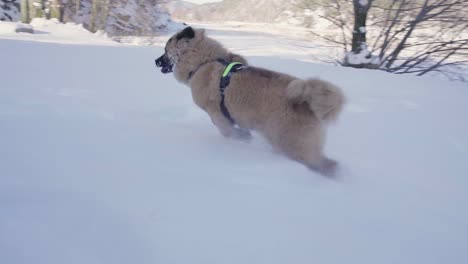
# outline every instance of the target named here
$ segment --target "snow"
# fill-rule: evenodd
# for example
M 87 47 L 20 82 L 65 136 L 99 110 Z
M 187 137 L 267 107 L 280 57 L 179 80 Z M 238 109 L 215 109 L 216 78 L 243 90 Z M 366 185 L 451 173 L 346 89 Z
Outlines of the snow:
M 21 29 L 19 28 L 29 29 L 33 29 L 33 26 L 32 25 L 19 22 L 17 22 L 15 26 L 15 29 Z
M 2 21 L 1 23 L 0 21 L 0 33 L 2 36 L 2 37 L 8 34 L 12 34 L 14 33 L 16 28 L 17 28 L 17 23 L 13 22 L 6 22 Z
M 54 19 L 48 20 L 41 18 L 34 18 L 30 24 L 34 29 L 35 34 L 19 33 L 15 33 L 15 28 L 19 25 L 25 25 L 18 22 L 0 22 L 0 39 L 12 39 L 33 41 L 59 43 L 73 44 L 88 45 L 90 44 L 95 45 L 118 45 L 118 43 L 114 42 L 103 33 L 92 34 L 81 25 L 73 23 L 60 24 L 58 20 Z
M 285 52 L 282 44 L 272 49 L 284 36 L 251 32 L 212 30 L 207 31 L 243 54 L 245 50 L 252 64 L 303 77 L 321 77 L 343 87 L 349 101 L 338 123 L 329 128 L 326 152 L 342 164 L 341 176 L 336 180 L 327 179 L 273 152 L 267 143 L 257 134 L 250 144 L 222 138 L 212 124 L 208 116 L 193 104 L 189 88 L 177 83 L 171 75 L 162 75 L 154 66 L 154 58 L 163 54 L 162 39 L 158 47 L 110 46 L 107 39 L 84 33 L 71 25 L 35 24 L 35 30 L 47 30 L 47 34 L 28 35 L 0 32 L 0 48 L 4 62 L 0 66 L 3 78 L 0 88 L 0 170 L 3 174 L 0 178 L 0 263 L 163 263 L 237 263 L 348 263 L 410 264 L 466 263 L 468 259 L 468 138 L 468 91 L 463 83 L 411 76 L 392 75 L 384 72 L 336 67 L 296 60 L 299 55 Z M 254 56 L 253 47 L 264 51 Z
M 368 5 L 368 0 L 359 0 L 359 4 L 362 6 L 364 6 Z
M 358 53 L 350 52 L 346 53 L 346 60 L 349 64 L 353 65 L 368 64 L 378 65 L 380 63 L 380 59 L 378 56 L 372 55 L 368 49 L 367 45 L 365 43 L 361 43 L 361 51 Z

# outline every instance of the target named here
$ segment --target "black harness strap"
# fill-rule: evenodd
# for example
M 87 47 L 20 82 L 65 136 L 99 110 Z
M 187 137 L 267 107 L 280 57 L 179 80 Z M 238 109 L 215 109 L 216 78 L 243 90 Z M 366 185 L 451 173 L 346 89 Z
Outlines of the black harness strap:
M 225 91 L 226 89 L 229 85 L 231 77 L 234 73 L 242 70 L 246 68 L 243 64 L 239 63 L 232 63 L 222 59 L 218 59 L 217 61 L 222 64 L 226 67 L 225 70 L 222 75 L 220 81 L 220 93 L 221 97 L 220 108 L 223 114 L 229 121 L 233 126 L 237 124 L 229 112 L 225 104 Z

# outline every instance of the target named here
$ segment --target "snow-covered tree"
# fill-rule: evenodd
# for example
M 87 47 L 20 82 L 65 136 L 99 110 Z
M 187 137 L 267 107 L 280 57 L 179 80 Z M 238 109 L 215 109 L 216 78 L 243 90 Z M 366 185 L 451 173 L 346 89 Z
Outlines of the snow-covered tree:
M 111 0 L 109 3 L 106 19 L 105 31 L 112 35 L 126 36 L 127 35 L 151 35 L 159 31 L 170 21 L 170 17 L 163 9 L 162 5 L 160 5 L 166 1 L 156 0 Z
M 0 0 L 0 21 L 15 21 L 19 20 L 20 16 L 20 4 L 19 0 Z
M 51 19 L 56 19 L 62 22 L 72 22 L 80 24 L 92 32 L 103 31 L 107 32 L 110 36 L 132 36 L 136 35 L 145 36 L 151 36 L 164 29 L 172 21 L 169 14 L 165 10 L 163 6 L 167 1 L 163 0 L 20 0 L 0 0 L 0 17 L 4 20 L 12 20 L 10 11 L 4 16 L 4 10 L 16 9 L 17 15 L 16 21 L 20 18 L 19 12 L 21 9 L 21 20 L 26 23 L 37 17 Z
M 80 24 L 89 24 L 91 11 L 92 1 L 90 0 L 67 0 L 64 4 L 63 18 L 63 22 L 72 22 Z

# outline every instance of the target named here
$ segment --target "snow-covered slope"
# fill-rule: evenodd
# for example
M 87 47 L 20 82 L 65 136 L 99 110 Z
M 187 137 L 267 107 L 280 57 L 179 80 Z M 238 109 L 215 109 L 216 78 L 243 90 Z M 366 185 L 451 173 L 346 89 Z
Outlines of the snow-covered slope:
M 163 48 L 56 44 L 7 39 L 0 35 L 1 64 L 2 79 L 0 87 L 0 263 L 80 263 L 174 263 L 178 264 L 195 263 L 260 263 L 413 264 L 468 263 L 468 137 L 468 91 L 465 84 L 434 79 L 392 75 L 383 72 L 342 68 L 296 61 L 285 54 L 279 59 L 276 50 L 249 57 L 251 63 L 302 77 L 318 76 L 336 83 L 344 89 L 349 102 L 339 122 L 329 129 L 327 153 L 341 162 L 343 171 L 337 180 L 326 179 L 273 152 L 258 134 L 250 144 L 222 138 L 206 115 L 193 104 L 189 89 L 177 83 L 171 75 L 163 75 L 154 68 L 154 58 L 163 52 Z M 266 40 L 268 35 L 246 37 L 231 32 L 221 40 L 229 46 L 238 45 L 237 52 L 243 53 L 242 43 L 247 47 L 261 46 L 259 39 Z M 271 35 L 272 44 L 278 39 Z

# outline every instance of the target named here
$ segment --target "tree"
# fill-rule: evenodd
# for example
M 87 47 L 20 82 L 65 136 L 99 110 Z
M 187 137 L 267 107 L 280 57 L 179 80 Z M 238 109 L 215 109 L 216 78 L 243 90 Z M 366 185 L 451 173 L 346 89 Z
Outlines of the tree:
M 378 5 L 374 8 L 389 18 L 384 23 L 376 42 L 375 48 L 381 58 L 381 68 L 387 71 L 397 73 L 413 73 L 421 75 L 436 71 L 445 74 L 458 65 L 468 62 L 466 58 L 468 47 L 468 37 L 464 33 L 468 28 L 468 0 L 422 0 L 418 1 L 400 0 L 392 0 L 388 5 Z
M 367 27 L 366 27 L 368 12 L 374 0 L 299 0 L 292 3 L 301 8 L 313 11 L 318 18 L 327 22 L 339 32 L 339 34 L 327 35 L 320 34 L 314 31 L 311 31 L 312 34 L 342 48 L 344 52 L 344 58 L 337 61 L 340 65 L 361 68 L 377 68 L 379 61 L 378 57 L 374 56 L 369 52 L 367 42 Z M 354 21 L 354 25 L 351 25 L 350 21 Z
M 136 35 L 152 37 L 157 32 L 163 28 L 165 23 L 170 20 L 169 14 L 163 12 L 162 4 L 168 2 L 165 0 L 21 0 L 22 21 L 28 23 L 34 18 L 39 17 L 43 17 L 49 19 L 57 19 L 61 22 L 72 22 L 81 24 L 91 32 L 104 31 L 113 36 L 129 36 Z M 1 1 L 12 1 L 10 0 L 0 0 Z
M 318 15 L 323 19 L 331 23 L 341 34 L 334 36 L 323 36 L 314 32 L 313 34 L 342 47 L 345 51 L 344 61 L 339 63 L 346 66 L 376 68 L 395 73 L 413 73 L 419 75 L 435 72 L 462 79 L 464 74 L 458 67 L 468 62 L 466 58 L 468 40 L 465 33 L 468 28 L 468 0 L 304 0 L 299 3 L 304 8 L 318 8 L 331 15 Z M 354 16 L 354 26 L 349 25 L 349 16 Z M 370 38 L 372 45 L 367 45 Z
M 0 0 L 0 21 L 15 21 L 19 19 L 20 13 L 20 4 L 19 0 Z
M 31 21 L 30 10 L 29 11 L 30 5 L 30 0 L 21 0 L 21 21 L 24 23 L 28 23 Z
M 366 37 L 367 31 L 367 27 L 366 27 L 368 12 L 372 4 L 373 0 L 353 0 L 354 20 L 354 26 L 352 36 L 351 52 L 346 53 L 344 61 L 344 65 L 353 67 L 358 68 L 378 68 L 379 59 L 371 54 L 368 49 L 367 41 Z
M 352 44 L 352 48 L 351 52 L 358 53 L 363 49 L 363 45 L 367 46 L 366 37 L 366 29 L 367 15 L 369 10 L 371 6 L 372 0 L 353 0 L 354 14 L 354 26 Z
M 89 26 L 89 30 L 92 32 L 96 32 L 97 30 L 97 26 L 96 26 L 98 19 L 98 9 L 101 2 L 100 0 L 92 0 L 91 11 Z
M 63 22 L 63 10 L 62 6 L 64 5 L 62 2 L 62 0 L 50 0 L 46 2 L 48 2 L 49 14 L 49 18 L 54 18 L 60 21 L 61 22 Z
M 34 18 L 38 18 L 45 17 L 45 15 L 44 11 L 45 7 L 44 2 L 46 1 L 40 0 L 30 0 L 29 2 L 30 4 L 29 11 L 32 12 L 31 15 L 31 19 Z

